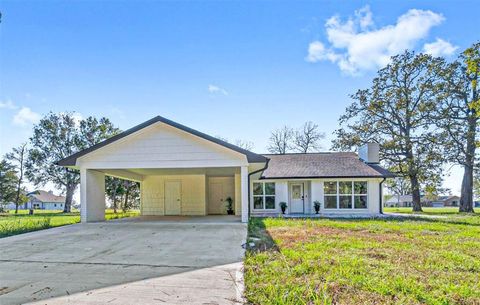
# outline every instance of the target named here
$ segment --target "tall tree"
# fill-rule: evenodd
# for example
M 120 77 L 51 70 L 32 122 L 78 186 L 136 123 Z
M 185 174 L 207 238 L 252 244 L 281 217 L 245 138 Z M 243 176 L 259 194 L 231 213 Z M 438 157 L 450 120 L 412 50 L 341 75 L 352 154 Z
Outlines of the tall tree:
M 123 188 L 122 179 L 117 178 L 109 176 L 105 176 L 105 191 L 108 198 L 111 202 L 115 214 L 118 210 L 118 203 L 124 191 Z
M 140 183 L 131 181 L 125 180 L 124 179 L 123 187 L 125 191 L 124 196 L 124 202 L 122 208 L 123 212 L 127 212 L 126 211 L 138 206 L 138 205 L 140 198 L 140 189 L 139 184 Z
M 292 147 L 292 142 L 294 134 L 293 129 L 287 126 L 283 126 L 282 128 L 276 129 L 272 131 L 269 140 L 269 145 L 267 149 L 270 153 L 277 154 L 284 154 L 288 152 Z
M 397 177 L 392 179 L 388 179 L 386 182 L 386 186 L 390 191 L 392 193 L 396 195 L 406 195 L 411 194 L 411 188 L 409 179 L 405 179 L 404 177 Z
M 96 144 L 101 141 L 106 139 L 121 132 L 121 130 L 114 126 L 112 122 L 108 118 L 104 117 L 98 119 L 92 116 L 78 121 L 78 131 L 76 135 L 76 144 L 79 149 L 85 149 Z
M 12 164 L 16 172 L 17 180 L 16 194 L 14 199 L 15 207 L 15 214 L 18 214 L 18 209 L 19 205 L 25 203 L 27 199 L 25 195 L 22 194 L 23 186 L 25 169 L 25 165 L 27 158 L 28 152 L 27 147 L 27 143 L 22 143 L 19 147 L 13 148 L 12 152 L 8 153 L 6 157 Z
M 318 130 L 318 125 L 310 121 L 304 123 L 302 127 L 297 130 L 294 134 L 294 149 L 302 153 L 306 153 L 320 149 L 320 141 L 326 136 Z
M 477 174 L 476 176 L 478 177 L 475 177 L 473 185 L 474 199 L 474 200 L 477 199 L 477 200 L 480 199 L 480 179 Z
M 15 198 L 16 192 L 16 187 L 18 179 L 16 175 L 14 167 L 6 160 L 1 160 L 0 163 L 0 203 L 5 204 L 12 202 Z
M 63 189 L 66 193 L 66 198 L 64 212 L 70 212 L 74 192 L 80 181 L 80 179 L 78 171 L 55 165 L 58 160 L 65 158 L 78 151 L 106 139 L 114 134 L 118 131 L 108 119 L 104 118 L 98 120 L 92 117 L 78 121 L 71 113 L 48 113 L 34 128 L 34 135 L 30 138 L 31 146 L 28 160 L 26 164 L 26 173 L 29 180 L 37 185 L 44 185 L 48 182 L 52 182 L 59 188 Z
M 445 149 L 444 153 L 448 157 L 448 161 L 461 165 L 464 169 L 464 173 L 462 181 L 460 202 L 459 209 L 460 212 L 473 212 L 473 201 L 474 169 L 478 166 L 477 161 L 477 146 L 480 139 L 479 126 L 480 102 L 480 86 L 478 83 L 480 80 L 480 42 L 477 42 L 463 52 L 460 56 L 458 60 L 450 64 L 444 69 L 442 74 L 443 84 L 443 94 L 441 95 L 438 110 L 439 116 L 436 122 L 438 127 L 444 131 L 441 139 Z
M 407 51 L 402 54 L 392 57 L 390 63 L 384 68 L 379 70 L 370 89 L 360 90 L 351 96 L 354 101 L 346 110 L 345 114 L 340 117 L 341 128 L 335 131 L 337 138 L 333 144 L 334 149 L 351 149 L 368 142 L 378 142 L 381 147 L 380 153 L 382 161 L 391 169 L 395 170 L 399 176 L 409 179 L 411 187 L 414 211 L 421 211 L 420 192 L 421 185 L 425 184 L 429 181 L 438 181 L 441 174 L 442 155 L 438 145 L 427 145 L 435 138 L 432 114 L 436 106 L 436 99 L 439 89 L 438 69 L 442 67 L 444 63 L 442 59 L 434 58 L 429 55 L 421 54 L 416 55 L 412 52 Z

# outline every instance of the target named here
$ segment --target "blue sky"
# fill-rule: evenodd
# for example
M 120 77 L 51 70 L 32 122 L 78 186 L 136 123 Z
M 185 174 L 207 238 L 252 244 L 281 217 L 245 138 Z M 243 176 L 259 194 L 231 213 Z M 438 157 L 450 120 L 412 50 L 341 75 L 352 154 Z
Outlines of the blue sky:
M 112 1 L 106 2 L 0 1 L 2 20 L 0 27 L 0 155 L 30 137 L 32 125 L 46 112 L 76 111 L 82 116 L 107 116 L 122 129 L 127 129 L 158 114 L 215 136 L 252 141 L 256 152 L 265 152 L 270 131 L 285 124 L 295 127 L 306 121 L 314 121 L 327 136 L 323 144 L 324 150 L 328 150 L 339 117 L 350 102 L 348 95 L 360 88 L 368 87 L 375 72 L 390 55 L 406 47 L 420 51 L 425 50 L 453 58 L 463 49 L 479 38 L 477 25 L 479 4 L 472 1 L 405 1 L 279 2 L 227 1 L 198 2 Z M 455 191 L 459 189 L 458 172 L 454 170 L 454 178 L 448 178 L 446 184 Z

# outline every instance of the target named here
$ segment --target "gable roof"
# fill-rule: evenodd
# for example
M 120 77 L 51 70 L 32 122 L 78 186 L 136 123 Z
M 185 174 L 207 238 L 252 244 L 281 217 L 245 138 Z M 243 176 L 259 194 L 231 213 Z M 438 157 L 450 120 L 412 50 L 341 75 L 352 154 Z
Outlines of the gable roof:
M 60 203 L 64 203 L 66 198 L 63 196 L 58 196 L 53 194 L 53 193 L 42 190 L 37 190 L 35 191 L 27 194 L 27 196 L 32 197 L 33 197 L 39 201 L 43 202 Z
M 368 164 L 359 159 L 356 153 L 348 152 L 329 152 L 325 153 L 306 153 L 275 155 L 268 154 L 264 156 L 270 159 L 268 167 L 261 175 L 261 179 L 309 178 L 373 178 L 394 177 L 394 174 L 376 164 Z
M 165 118 L 161 116 L 156 116 L 156 117 L 129 129 L 121 133 L 111 137 L 88 148 L 80 151 L 70 156 L 58 161 L 56 165 L 65 166 L 75 166 L 78 158 L 114 142 L 145 128 L 159 122 L 163 123 L 209 141 L 245 155 L 249 163 L 256 163 L 267 162 L 267 158 L 265 157 L 224 141 L 201 132 Z

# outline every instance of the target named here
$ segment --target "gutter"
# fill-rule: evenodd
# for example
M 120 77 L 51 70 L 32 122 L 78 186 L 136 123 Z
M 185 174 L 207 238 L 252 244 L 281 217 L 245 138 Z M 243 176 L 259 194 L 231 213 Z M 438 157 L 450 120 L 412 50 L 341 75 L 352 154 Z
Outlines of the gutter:
M 261 172 L 267 169 L 270 159 L 267 158 L 267 159 L 266 163 L 264 167 L 260 169 L 248 174 L 248 210 L 248 219 L 250 219 L 251 210 L 250 206 L 251 206 L 250 198 L 251 200 L 250 191 L 250 181 L 251 175 Z
M 379 213 L 382 214 L 383 214 L 383 198 L 382 185 L 385 181 L 388 178 L 384 177 L 382 181 L 380 182 L 379 187 Z

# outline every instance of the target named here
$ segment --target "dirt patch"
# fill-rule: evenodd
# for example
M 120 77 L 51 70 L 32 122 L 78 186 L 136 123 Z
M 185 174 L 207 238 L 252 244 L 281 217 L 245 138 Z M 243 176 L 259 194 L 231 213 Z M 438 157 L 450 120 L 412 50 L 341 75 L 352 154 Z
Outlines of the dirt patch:
M 267 233 L 275 240 L 281 240 L 281 247 L 292 247 L 298 244 L 308 242 L 313 242 L 323 237 L 334 238 L 353 238 L 381 243 L 389 241 L 406 242 L 410 239 L 398 232 L 375 232 L 365 229 L 342 229 L 323 226 L 317 226 L 309 227 L 303 226 L 301 227 L 277 227 L 266 230 Z

